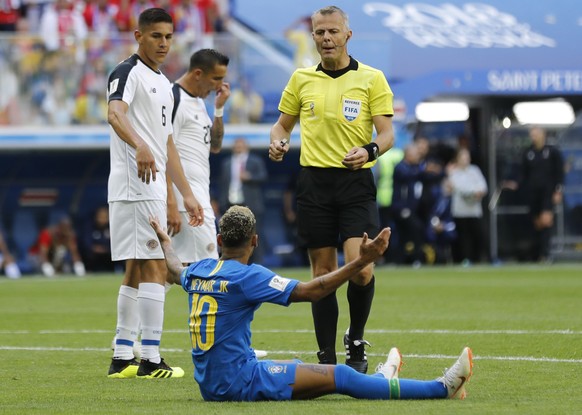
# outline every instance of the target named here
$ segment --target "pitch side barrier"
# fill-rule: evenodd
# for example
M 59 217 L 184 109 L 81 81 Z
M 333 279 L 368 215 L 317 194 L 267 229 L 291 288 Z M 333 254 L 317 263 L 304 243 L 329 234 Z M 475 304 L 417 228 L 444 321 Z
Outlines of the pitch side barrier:
M 74 126 L 60 128 L 54 127 L 49 128 L 43 127 L 6 127 L 0 128 L 0 151 L 18 150 L 16 151 L 31 150 L 43 150 L 74 151 L 87 150 L 102 150 L 109 149 L 110 131 L 108 126 Z M 272 124 L 261 124 L 259 125 L 226 125 L 223 143 L 223 149 L 229 150 L 237 137 L 244 137 L 249 143 L 252 149 L 267 149 L 270 141 L 269 136 Z M 299 126 L 296 126 L 291 138 L 291 147 L 299 147 L 300 143 L 299 136 Z

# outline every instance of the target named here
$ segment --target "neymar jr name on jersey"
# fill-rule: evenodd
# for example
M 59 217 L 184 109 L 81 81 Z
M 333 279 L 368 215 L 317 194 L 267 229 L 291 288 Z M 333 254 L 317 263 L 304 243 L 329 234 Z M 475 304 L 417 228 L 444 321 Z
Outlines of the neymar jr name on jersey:
M 191 291 L 213 292 L 217 292 L 228 293 L 228 287 L 229 281 L 208 280 L 198 279 L 193 279 L 191 283 Z

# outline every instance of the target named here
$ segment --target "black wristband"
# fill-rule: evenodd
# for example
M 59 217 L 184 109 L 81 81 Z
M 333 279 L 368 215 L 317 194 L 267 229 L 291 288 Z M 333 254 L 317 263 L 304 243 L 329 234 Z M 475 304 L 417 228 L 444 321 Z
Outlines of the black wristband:
M 368 153 L 368 158 L 367 162 L 373 161 L 377 159 L 379 156 L 379 146 L 375 143 L 373 142 L 366 145 L 362 146 Z

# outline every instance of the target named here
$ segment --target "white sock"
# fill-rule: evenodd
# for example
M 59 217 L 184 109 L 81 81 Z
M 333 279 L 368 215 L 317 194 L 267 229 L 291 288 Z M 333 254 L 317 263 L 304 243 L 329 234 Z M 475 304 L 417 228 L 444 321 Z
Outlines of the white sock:
M 173 284 L 166 282 L 164 286 L 165 290 L 165 294 L 167 294 L 171 288 Z
M 137 301 L 138 290 L 128 286 L 122 285 L 119 290 L 117 306 L 117 323 L 114 354 L 113 357 L 117 359 L 129 360 L 134 358 L 133 347 L 138 335 L 139 319 Z
M 137 301 L 141 325 L 141 345 L 142 343 L 141 358 L 158 364 L 161 360 L 159 350 L 163 327 L 165 292 L 164 286 L 156 283 L 140 283 L 137 296 Z

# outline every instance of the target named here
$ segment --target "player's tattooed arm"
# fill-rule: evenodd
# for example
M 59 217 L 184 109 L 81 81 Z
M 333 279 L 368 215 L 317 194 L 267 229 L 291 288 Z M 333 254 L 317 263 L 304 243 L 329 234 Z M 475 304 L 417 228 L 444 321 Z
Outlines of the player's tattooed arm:
M 175 284 L 181 285 L 180 276 L 184 268 L 181 262 L 175 253 L 172 246 L 171 241 L 165 241 L 160 243 L 166 259 L 166 265 L 168 269 L 169 275 L 169 280 Z
M 391 232 L 390 228 L 384 228 L 375 239 L 370 241 L 366 233 L 363 234 L 360 250 L 360 255 L 355 259 L 338 269 L 313 279 L 307 282 L 298 282 L 289 297 L 289 302 L 300 302 L 305 301 L 314 302 L 318 301 L 331 293 L 352 278 L 359 272 L 382 256 L 387 248 Z
M 303 368 L 317 374 L 326 375 L 329 373 L 329 368 L 327 365 L 315 364 L 303 364 L 302 367 Z
M 176 284 L 181 284 L 180 275 L 184 268 L 181 262 L 175 253 L 170 238 L 159 222 L 158 218 L 154 217 L 150 217 L 150 224 L 155 231 L 158 238 L 165 257 L 167 268 L 169 272 L 169 281 L 170 281 Z
M 224 126 L 222 117 L 216 117 L 210 131 L 210 151 L 214 154 L 219 153 L 222 147 L 223 140 L 224 134 Z

